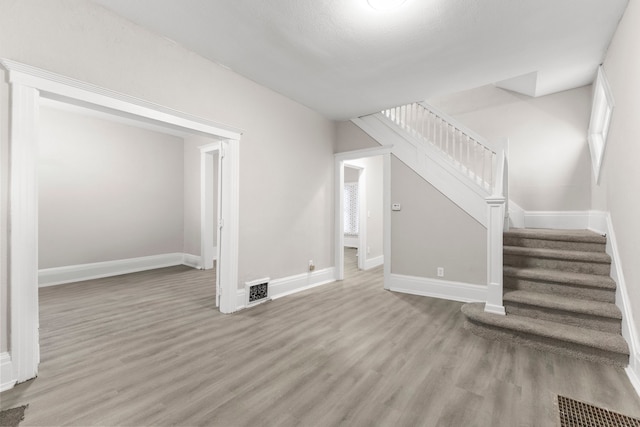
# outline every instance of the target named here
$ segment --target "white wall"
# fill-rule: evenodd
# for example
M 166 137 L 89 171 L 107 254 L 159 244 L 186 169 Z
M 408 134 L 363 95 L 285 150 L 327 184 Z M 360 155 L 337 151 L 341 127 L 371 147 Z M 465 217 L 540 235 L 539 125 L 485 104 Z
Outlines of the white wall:
M 589 180 L 590 172 L 589 154 L 586 136 L 590 114 L 591 86 L 584 87 L 536 98 L 526 96 L 490 85 L 428 100 L 431 104 L 459 120 L 471 129 L 490 140 L 496 140 L 506 136 L 509 140 L 509 184 L 510 198 L 526 210 L 560 211 L 567 210 L 589 210 L 591 196 Z
M 181 138 L 105 120 L 42 106 L 40 113 L 41 134 L 39 144 L 39 269 L 124 259 L 168 253 L 183 252 L 183 142 Z
M 379 257 L 383 255 L 383 166 L 383 156 L 371 157 L 353 160 L 349 160 L 347 164 L 358 166 L 363 168 L 366 206 L 361 207 L 364 211 L 366 218 L 366 247 L 359 250 L 359 256 L 364 256 L 364 260 L 369 260 Z
M 474 284 L 487 285 L 486 261 L 486 229 L 397 158 L 392 155 L 391 168 L 391 203 L 401 203 L 401 211 L 392 211 L 391 216 L 391 273 Z M 437 267 L 445 268 L 445 276 L 441 278 L 437 277 Z
M 240 146 L 240 187 L 239 288 L 246 281 L 261 277 L 281 278 L 306 272 L 309 259 L 313 259 L 318 270 L 333 266 L 333 154 L 335 134 L 334 122 L 291 100 L 195 54 L 165 38 L 143 29 L 87 0 L 50 1 L 26 0 L 0 2 L 0 56 L 28 64 L 243 130 Z M 6 336 L 7 317 L 4 313 L 1 335 Z M 0 109 L 6 109 L 7 100 L 5 96 Z
M 640 247 L 640 199 L 638 195 L 640 188 L 640 168 L 638 164 L 640 156 L 640 2 L 630 1 L 610 46 L 604 64 L 604 68 L 615 100 L 615 104 L 601 171 L 600 183 L 596 184 L 591 177 L 593 196 L 592 208 L 596 210 L 609 211 L 615 232 L 624 276 L 634 316 L 636 330 L 640 330 Z

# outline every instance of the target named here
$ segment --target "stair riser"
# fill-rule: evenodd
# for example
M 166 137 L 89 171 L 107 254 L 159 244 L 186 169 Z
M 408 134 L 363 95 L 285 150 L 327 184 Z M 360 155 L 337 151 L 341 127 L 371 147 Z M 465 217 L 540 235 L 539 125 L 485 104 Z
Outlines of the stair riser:
M 556 322 L 558 323 L 587 328 L 604 332 L 617 333 L 621 333 L 621 320 L 601 317 L 579 313 L 575 313 L 552 309 L 505 301 L 504 305 L 507 314 L 515 315 Z
M 466 329 L 475 334 L 490 339 L 498 339 L 516 344 L 519 344 L 535 348 L 542 351 L 548 351 L 582 359 L 624 367 L 628 365 L 629 358 L 628 354 L 618 353 L 570 343 L 545 337 L 519 332 L 483 324 L 479 324 L 469 320 L 467 320 L 464 325 Z
M 504 284 L 505 288 L 543 293 L 576 298 L 577 299 L 615 303 L 615 290 L 579 287 L 571 284 L 567 284 L 540 282 L 524 279 L 504 276 Z
M 540 268 L 570 272 L 593 274 L 608 276 L 610 273 L 610 263 L 600 263 L 577 261 L 572 260 L 554 259 L 539 258 L 530 256 L 524 256 L 509 254 L 503 254 L 504 265 L 514 266 L 515 267 Z
M 571 242 L 552 240 L 535 239 L 512 236 L 505 235 L 503 240 L 505 246 L 515 246 L 531 248 L 536 248 L 559 249 L 574 251 L 597 252 L 605 252 L 606 245 L 603 243 L 575 242 Z

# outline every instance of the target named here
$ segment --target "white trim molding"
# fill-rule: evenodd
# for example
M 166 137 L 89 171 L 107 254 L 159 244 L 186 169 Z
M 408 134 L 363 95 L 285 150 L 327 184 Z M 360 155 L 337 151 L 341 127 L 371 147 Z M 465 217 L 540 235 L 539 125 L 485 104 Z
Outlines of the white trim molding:
M 220 312 L 227 314 L 235 312 L 238 308 L 235 295 L 238 284 L 239 228 L 239 210 L 240 148 L 239 139 L 230 139 L 222 142 L 220 155 L 219 178 L 220 187 L 219 202 L 219 218 L 221 222 L 218 227 L 217 250 L 218 254 L 216 271 L 219 290 L 219 306 Z
M 561 229 L 590 229 L 605 234 L 607 229 L 606 220 L 608 213 L 604 212 L 587 210 L 581 211 L 527 211 L 523 209 L 511 200 L 509 200 L 509 214 L 511 227 L 520 228 L 538 228 Z
M 589 211 L 524 211 L 524 226 L 527 228 L 540 228 L 563 229 L 588 229 L 590 215 Z
M 272 280 L 269 283 L 269 298 L 273 300 L 293 294 L 319 286 L 335 282 L 335 269 L 332 267 L 320 270 L 317 270 L 313 272 L 300 274 Z M 236 298 L 238 309 L 245 309 L 246 299 L 245 289 L 238 289 Z
M 183 257 L 182 262 L 183 265 L 191 267 L 197 269 L 203 269 L 203 267 L 201 261 L 201 256 L 187 253 L 183 253 L 182 256 Z
M 487 286 L 460 282 L 448 281 L 430 278 L 410 276 L 393 273 L 390 276 L 390 290 L 396 292 L 437 298 L 462 302 L 485 302 L 487 299 Z
M 16 380 L 13 374 L 13 368 L 10 354 L 8 352 L 0 353 L 0 392 L 10 389 L 16 384 Z
M 598 69 L 596 78 L 593 84 L 592 108 L 588 132 L 588 140 L 595 182 L 599 184 L 601 166 L 603 161 L 611 119 L 615 105 L 613 94 L 608 82 L 603 66 L 601 65 Z
M 199 265 L 200 257 L 195 255 L 180 253 L 170 253 L 141 257 L 84 264 L 42 269 L 38 270 L 38 277 L 39 287 L 44 287 L 114 276 L 143 271 L 180 265 L 185 265 L 194 268 L 201 268 Z
M 8 242 L 9 275 L 8 288 L 10 307 L 10 340 L 9 347 L 15 379 L 20 383 L 36 376 L 39 359 L 39 330 L 38 279 L 38 175 L 37 167 L 39 128 L 39 92 L 36 88 L 11 83 L 10 107 L 9 166 L 10 185 L 9 194 L 9 214 L 10 230 Z M 13 73 L 9 70 L 9 78 L 11 82 Z
M 134 118 L 138 120 L 148 121 L 175 129 L 191 133 L 196 132 L 202 135 L 214 135 L 222 138 L 239 139 L 243 131 L 237 128 L 214 122 L 121 93 L 25 64 L 4 58 L 0 58 L 0 66 L 7 70 L 10 83 L 19 86 L 35 88 L 46 98 L 69 103 L 73 105 L 85 106 L 91 109 Z
M 345 236 L 344 239 L 344 247 L 357 248 L 358 248 L 359 244 L 359 237 L 357 236 Z
M 380 255 L 372 258 L 365 258 L 364 261 L 364 269 L 367 270 L 383 265 L 384 265 L 384 255 Z

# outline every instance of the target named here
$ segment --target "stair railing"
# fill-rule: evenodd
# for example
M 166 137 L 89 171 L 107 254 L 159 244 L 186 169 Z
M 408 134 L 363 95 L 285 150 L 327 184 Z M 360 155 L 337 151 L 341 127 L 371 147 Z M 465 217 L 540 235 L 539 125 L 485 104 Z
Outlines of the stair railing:
M 381 111 L 382 115 L 413 137 L 437 149 L 459 171 L 486 191 L 486 201 L 488 209 L 487 232 L 487 294 L 485 311 L 504 315 L 503 296 L 503 232 L 508 222 L 506 218 L 508 198 L 508 144 L 506 140 L 494 144 L 477 134 L 453 118 L 424 102 L 417 102 Z
M 451 117 L 424 102 L 420 102 L 392 108 L 382 111 L 382 114 L 410 135 L 434 147 L 447 157 L 459 171 L 487 191 L 491 191 L 494 184 L 498 147 L 493 147 L 489 141 L 461 124 Z

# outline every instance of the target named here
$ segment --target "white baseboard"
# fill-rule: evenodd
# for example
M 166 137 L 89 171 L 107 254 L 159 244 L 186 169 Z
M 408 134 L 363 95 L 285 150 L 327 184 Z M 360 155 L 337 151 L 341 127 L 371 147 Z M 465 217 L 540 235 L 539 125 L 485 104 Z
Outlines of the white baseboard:
M 524 226 L 527 228 L 541 228 L 564 229 L 587 229 L 589 225 L 590 211 L 524 211 Z
M 345 236 L 344 239 L 344 246 L 354 248 L 358 248 L 359 244 L 359 237 L 349 237 Z
M 384 257 L 385 256 L 382 255 L 375 257 L 369 259 L 365 257 L 364 265 L 364 269 L 367 270 L 377 267 L 384 264 Z
M 12 361 L 10 356 L 8 352 L 0 353 L 0 392 L 13 388 L 17 380 L 13 377 L 13 372 Z
M 198 269 L 202 269 L 201 256 L 185 253 L 183 255 L 183 259 L 182 264 L 190 267 Z
M 270 299 L 276 299 L 315 287 L 330 283 L 335 281 L 335 271 L 334 267 L 323 269 L 308 273 L 304 273 L 283 278 L 271 280 L 269 284 Z M 237 293 L 237 310 L 245 308 L 245 289 L 239 289 Z
M 389 278 L 391 291 L 438 298 L 463 302 L 485 302 L 487 298 L 487 286 L 457 282 L 403 275 L 392 273 Z
M 38 271 L 39 287 L 43 287 L 113 276 L 148 270 L 167 267 L 184 264 L 193 267 L 198 268 L 200 267 L 194 264 L 194 259 L 197 258 L 197 264 L 200 264 L 200 258 L 189 254 L 177 253 L 164 254 L 119 260 L 101 262 L 43 269 Z

